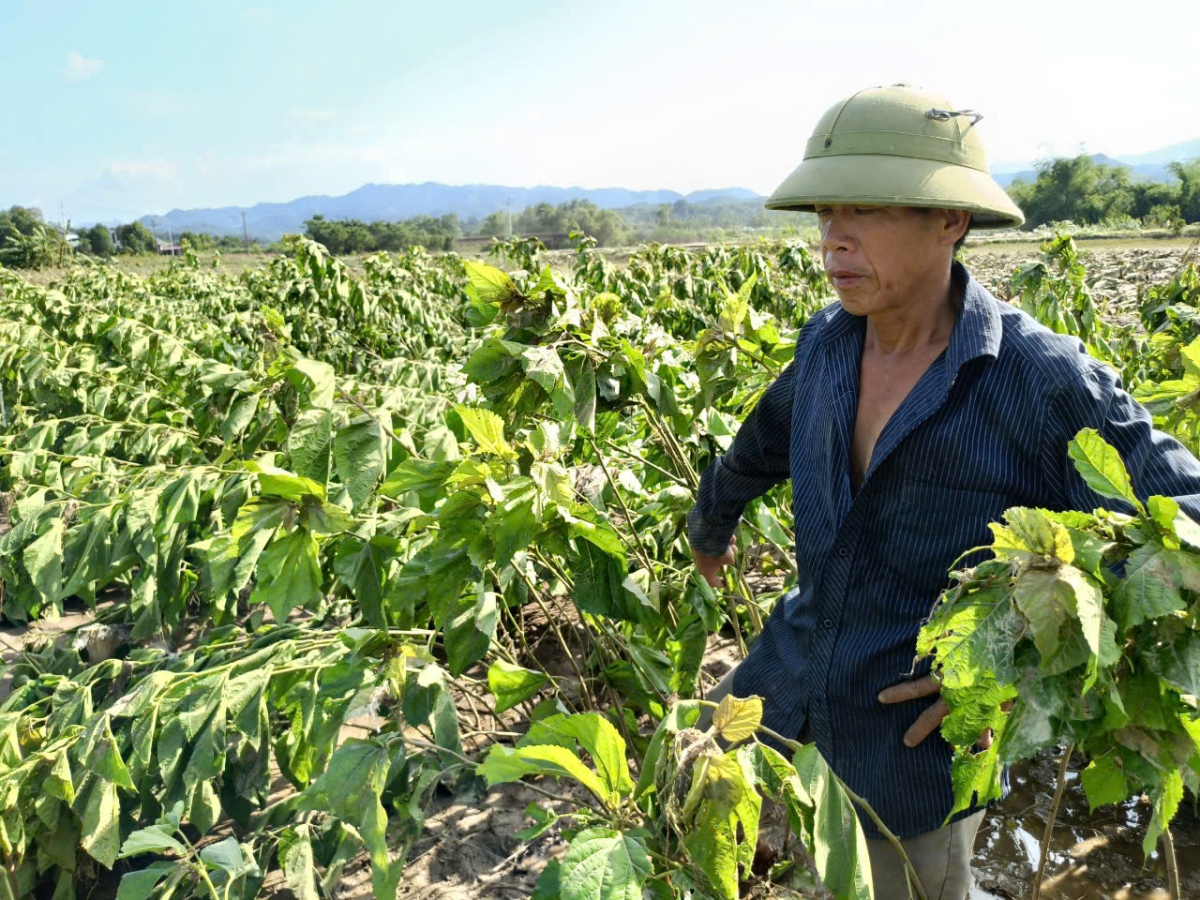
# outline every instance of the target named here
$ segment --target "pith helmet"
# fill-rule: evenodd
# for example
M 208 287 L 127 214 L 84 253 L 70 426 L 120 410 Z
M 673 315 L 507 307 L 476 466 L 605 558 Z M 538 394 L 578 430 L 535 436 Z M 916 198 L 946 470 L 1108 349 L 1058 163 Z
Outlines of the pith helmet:
M 1024 223 L 1024 215 L 990 175 L 976 125 L 982 117 L 970 110 L 956 110 L 945 98 L 904 84 L 863 90 L 834 105 L 822 117 L 808 141 L 802 162 L 764 203 L 767 209 L 812 211 L 815 204 L 852 204 L 966 209 L 972 213 L 972 227 L 1015 227 Z

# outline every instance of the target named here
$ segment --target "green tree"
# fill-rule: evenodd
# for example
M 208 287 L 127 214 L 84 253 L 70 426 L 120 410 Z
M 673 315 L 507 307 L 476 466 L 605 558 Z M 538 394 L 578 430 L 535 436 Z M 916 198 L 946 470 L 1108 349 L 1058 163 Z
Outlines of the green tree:
M 492 236 L 505 236 L 509 234 L 509 214 L 505 211 L 497 210 L 486 217 L 479 226 L 478 231 L 479 235 Z
M 87 249 L 94 255 L 106 258 L 112 256 L 115 251 L 115 247 L 109 227 L 97 222 L 92 228 L 80 235 L 81 244 L 86 240 L 88 246 Z
M 117 239 L 124 251 L 131 254 L 158 253 L 157 239 L 145 225 L 140 222 L 133 222 L 118 226 L 116 230 Z
M 1058 158 L 1040 162 L 1037 167 L 1037 177 L 1033 184 L 1018 179 L 1009 189 L 1010 195 L 1025 213 L 1028 227 L 1033 227 L 1058 221 L 1072 221 L 1083 224 L 1094 224 L 1133 215 L 1135 210 L 1136 191 L 1128 168 L 1098 163 L 1085 153 L 1073 158 Z
M 200 251 L 210 250 L 218 246 L 219 238 L 215 235 L 204 233 L 198 233 L 189 231 L 185 231 L 180 234 L 179 239 L 182 245 L 185 241 L 193 250 Z
M 14 231 L 22 235 L 29 236 L 33 235 L 37 227 L 43 225 L 43 216 L 39 209 L 14 205 L 5 211 L 0 211 L 0 240 L 3 240 L 3 235 Z
M 1176 203 L 1184 220 L 1189 223 L 1200 222 L 1200 157 L 1184 162 L 1173 162 L 1169 164 L 1169 169 L 1180 181 Z

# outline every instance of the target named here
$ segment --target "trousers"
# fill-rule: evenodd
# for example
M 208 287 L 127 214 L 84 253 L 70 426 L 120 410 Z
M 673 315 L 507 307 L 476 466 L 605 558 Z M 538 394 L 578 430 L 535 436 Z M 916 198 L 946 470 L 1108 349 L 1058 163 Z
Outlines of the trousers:
M 929 900 L 965 900 L 973 883 L 970 867 L 975 838 L 986 812 L 981 810 L 975 814 L 927 833 L 900 840 Z M 902 859 L 889 840 L 868 838 L 867 842 L 876 900 L 909 900 L 908 879 Z M 717 703 L 731 692 L 736 665 L 704 698 Z M 703 707 L 697 726 L 703 730 L 711 726 L 712 707 Z

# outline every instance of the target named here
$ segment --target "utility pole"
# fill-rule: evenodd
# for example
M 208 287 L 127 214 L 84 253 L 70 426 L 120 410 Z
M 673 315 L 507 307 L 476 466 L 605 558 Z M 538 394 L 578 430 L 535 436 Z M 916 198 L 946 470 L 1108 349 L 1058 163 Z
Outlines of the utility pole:
M 507 235 L 511 238 L 513 234 L 511 208 L 511 197 L 506 199 L 507 225 Z
M 243 228 L 244 248 L 247 253 L 249 252 L 249 244 L 248 231 L 245 210 L 241 213 Z

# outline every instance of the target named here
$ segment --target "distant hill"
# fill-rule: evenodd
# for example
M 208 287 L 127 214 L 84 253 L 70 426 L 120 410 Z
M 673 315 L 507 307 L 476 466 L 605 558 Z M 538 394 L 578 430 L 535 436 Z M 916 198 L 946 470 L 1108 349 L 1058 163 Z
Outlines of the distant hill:
M 329 219 L 356 219 L 364 221 L 397 221 L 419 215 L 443 215 L 454 212 L 462 219 L 483 218 L 498 210 L 510 208 L 514 214 L 539 203 L 559 204 L 574 199 L 588 200 L 602 208 L 616 209 L 641 204 L 673 203 L 683 198 L 690 203 L 709 203 L 720 199 L 743 200 L 762 199 L 757 193 L 743 188 L 699 190 L 686 195 L 671 190 L 635 191 L 618 188 L 593 189 L 541 186 L 526 188 L 479 184 L 458 186 L 429 182 L 421 184 L 368 184 L 344 196 L 307 196 L 285 203 L 263 203 L 248 207 L 228 207 L 212 209 L 174 210 L 164 215 L 143 217 L 140 221 L 161 231 L 169 227 L 175 235 L 183 231 L 240 236 L 243 232 L 243 212 L 250 237 L 273 242 L 287 233 L 302 233 L 305 221 L 318 213 Z

